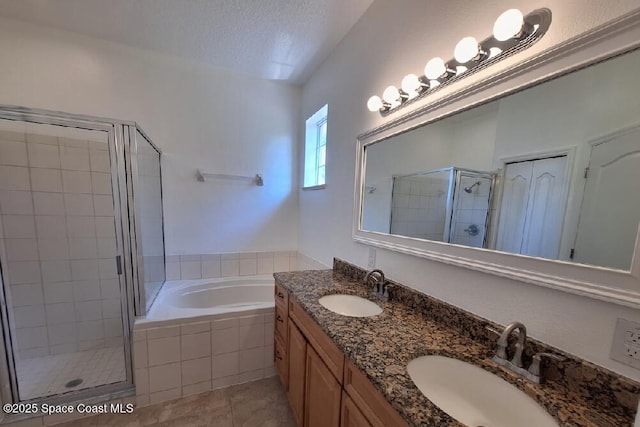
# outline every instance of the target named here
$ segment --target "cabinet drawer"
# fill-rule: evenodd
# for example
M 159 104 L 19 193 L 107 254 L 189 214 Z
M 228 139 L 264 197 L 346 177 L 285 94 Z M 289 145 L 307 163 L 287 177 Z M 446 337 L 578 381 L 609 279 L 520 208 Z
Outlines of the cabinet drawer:
M 288 317 L 286 313 L 280 306 L 276 304 L 275 309 L 274 319 L 275 327 L 275 335 L 279 337 L 282 343 L 286 345 L 288 342 Z
M 292 297 L 289 302 L 289 314 L 291 318 L 310 343 L 341 385 L 342 381 L 344 366 L 344 355 L 340 350 L 322 330 L 318 324 L 301 308 Z
M 285 313 L 285 315 L 288 315 L 289 296 L 287 291 L 280 285 L 276 281 L 275 285 L 274 296 L 275 304 L 280 305 L 282 309 Z
M 366 376 L 357 369 L 351 362 L 347 360 L 344 365 L 344 388 L 357 407 L 358 407 L 373 427 L 409 427 L 406 422 L 369 381 Z
M 275 366 L 285 390 L 288 390 L 288 357 L 286 348 L 277 335 L 275 337 L 274 354 Z

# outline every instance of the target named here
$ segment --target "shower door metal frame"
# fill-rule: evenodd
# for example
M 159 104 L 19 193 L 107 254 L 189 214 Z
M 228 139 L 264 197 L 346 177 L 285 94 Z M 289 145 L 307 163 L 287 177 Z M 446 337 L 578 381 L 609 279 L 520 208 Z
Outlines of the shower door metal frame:
M 460 202 L 457 196 L 461 188 L 461 181 L 464 176 L 468 177 L 472 176 L 477 178 L 490 180 L 490 188 L 489 192 L 487 213 L 485 217 L 485 226 L 483 232 L 482 248 L 486 248 L 488 236 L 490 218 L 494 195 L 495 183 L 496 174 L 495 173 L 470 169 L 454 167 L 453 170 L 455 181 L 451 199 L 452 203 L 450 215 L 450 221 L 448 241 L 451 242 L 455 236 L 454 235 L 454 229 L 453 225 L 457 223 L 457 219 L 458 211 L 457 207 Z
M 132 268 L 132 236 L 135 236 L 135 227 L 129 222 L 129 218 L 123 208 L 129 207 L 130 200 L 128 196 L 125 161 L 128 148 L 124 132 L 125 126 L 136 127 L 136 123 L 126 121 L 7 105 L 0 105 L 0 119 L 107 132 L 112 181 L 112 187 L 117 194 L 113 198 L 117 253 L 121 254 L 124 267 L 118 276 L 121 292 L 121 302 L 123 326 L 123 347 L 126 373 L 124 381 L 89 388 L 67 393 L 20 401 L 14 353 L 14 338 L 11 333 L 7 303 L 5 296 L 5 286 L 10 286 L 1 279 L 7 277 L 0 261 L 0 308 L 2 341 L 0 347 L 5 355 L 0 354 L 0 376 L 9 382 L 11 388 L 1 387 L 0 394 L 3 403 L 14 403 L 21 402 L 58 404 L 79 401 L 88 401 L 93 402 L 110 400 L 133 394 L 134 389 L 132 363 L 132 332 L 135 315 L 134 308 L 134 287 L 136 283 Z M 25 418 L 24 416 L 5 415 L 4 421 L 13 421 Z
M 160 156 L 159 166 L 160 176 L 160 182 L 162 183 L 162 172 L 161 151 L 139 125 L 135 123 L 125 126 L 124 136 L 129 155 L 125 156 L 126 166 L 131 172 L 131 180 L 127 182 L 127 190 L 129 205 L 129 222 L 135 230 L 131 237 L 131 242 L 134 255 L 131 258 L 134 284 L 133 288 L 134 292 L 133 298 L 135 313 L 138 315 L 145 315 L 147 311 L 147 307 L 145 283 L 143 249 L 143 243 L 142 238 L 138 238 L 137 224 L 141 224 L 141 209 L 139 204 L 135 203 L 135 189 L 139 188 L 138 159 L 138 144 L 136 132 L 137 130 L 143 137 Z M 162 217 L 162 232 L 163 249 L 165 248 L 164 222 L 164 211 Z M 163 201 L 162 184 L 160 190 L 161 204 L 163 209 Z M 163 250 L 164 263 L 166 270 L 166 250 Z M 153 297 L 155 299 L 159 291 L 160 287 Z

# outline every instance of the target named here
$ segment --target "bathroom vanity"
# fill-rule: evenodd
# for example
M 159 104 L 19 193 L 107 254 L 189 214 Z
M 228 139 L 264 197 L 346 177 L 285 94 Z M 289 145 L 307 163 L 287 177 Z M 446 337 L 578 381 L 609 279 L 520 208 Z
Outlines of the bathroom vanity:
M 290 295 L 285 287 L 276 282 L 275 293 L 276 306 L 275 339 L 275 364 L 281 380 L 286 389 L 294 417 L 300 426 L 348 426 L 352 427 L 365 426 L 409 426 L 358 369 L 346 358 L 344 354 L 326 334 L 319 325 L 301 306 L 294 294 Z
M 496 350 L 497 331 L 502 327 L 393 282 L 390 302 L 373 299 L 370 288 L 362 283 L 366 271 L 336 259 L 333 270 L 275 273 L 275 360 L 278 373 L 287 392 L 294 416 L 299 426 L 457 426 L 464 426 L 424 396 L 409 377 L 407 366 L 410 361 L 425 355 L 447 356 L 480 367 L 517 387 L 548 412 L 560 427 L 632 427 L 640 390 L 640 384 L 530 339 L 524 352 L 527 363 L 535 352 L 548 351 L 567 357 L 564 361 L 547 361 L 542 371 L 544 384 L 535 384 L 500 366 L 491 360 Z M 384 309 L 381 314 L 369 317 L 349 317 L 327 310 L 317 300 L 328 294 L 345 294 L 368 298 Z

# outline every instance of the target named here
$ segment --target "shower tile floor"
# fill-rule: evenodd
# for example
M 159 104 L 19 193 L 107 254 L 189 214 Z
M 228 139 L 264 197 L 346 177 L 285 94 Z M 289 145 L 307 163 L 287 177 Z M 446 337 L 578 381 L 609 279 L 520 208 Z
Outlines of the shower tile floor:
M 99 349 L 20 360 L 16 362 L 19 388 L 19 393 L 22 400 L 54 395 L 126 380 L 124 353 L 123 347 L 108 347 Z M 82 379 L 82 382 L 74 387 L 66 387 L 65 384 L 75 379 Z

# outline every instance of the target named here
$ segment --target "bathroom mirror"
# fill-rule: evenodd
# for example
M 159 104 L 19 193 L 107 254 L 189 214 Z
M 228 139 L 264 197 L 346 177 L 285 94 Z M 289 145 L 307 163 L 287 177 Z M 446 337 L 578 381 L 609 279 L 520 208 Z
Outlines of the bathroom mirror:
M 503 79 L 500 90 L 479 88 L 466 102 L 461 93 L 431 107 L 359 136 L 354 232 L 357 241 L 548 286 L 595 295 L 594 286 L 608 289 L 600 297 L 631 305 L 638 303 L 638 281 L 634 266 L 640 216 L 640 89 L 636 82 L 640 70 L 640 49 L 594 54 L 590 64 L 581 63 L 557 69 L 555 75 L 544 74 L 527 80 L 523 71 L 510 89 Z

